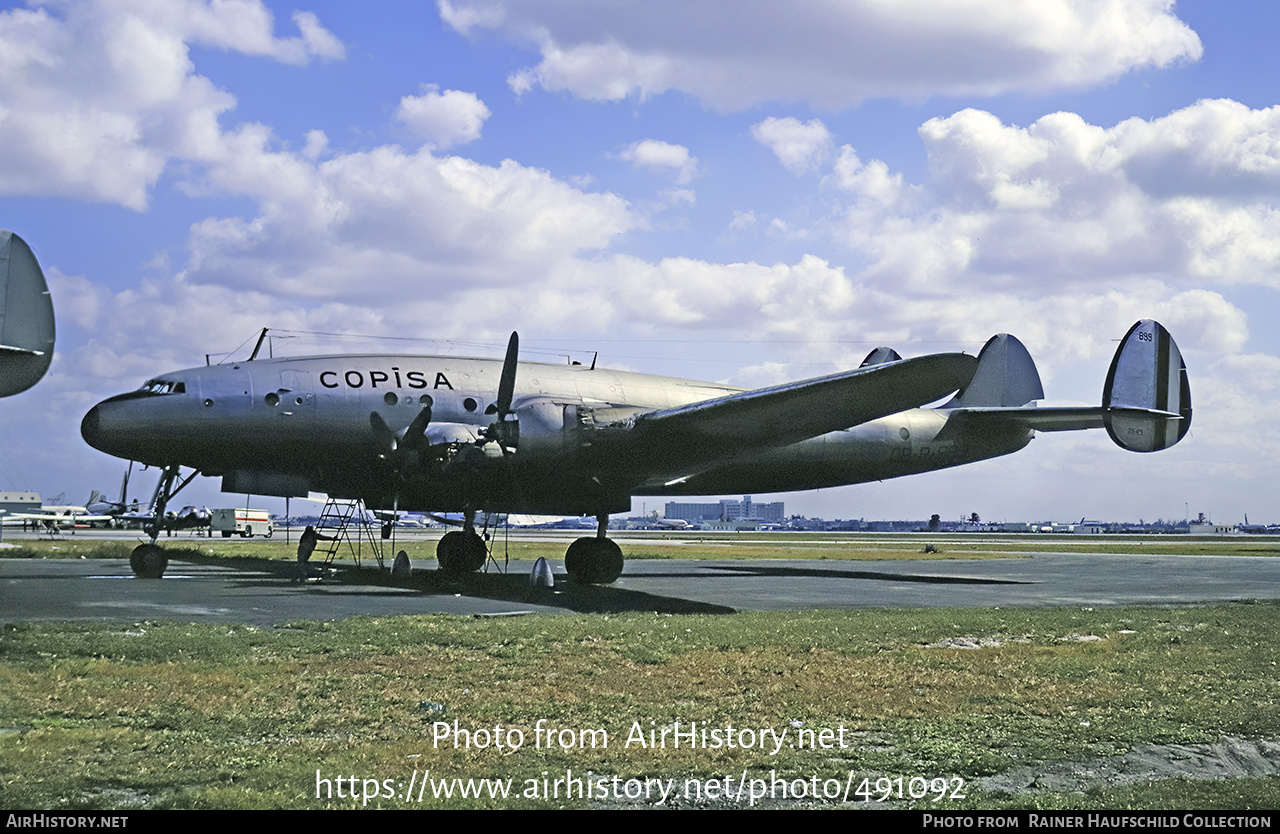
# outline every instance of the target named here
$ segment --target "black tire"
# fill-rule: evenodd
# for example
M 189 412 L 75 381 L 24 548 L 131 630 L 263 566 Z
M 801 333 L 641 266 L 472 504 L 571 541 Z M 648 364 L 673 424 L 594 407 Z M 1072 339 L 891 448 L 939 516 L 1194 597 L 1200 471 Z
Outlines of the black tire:
M 442 537 L 437 547 L 437 559 L 440 570 L 447 574 L 459 576 L 474 572 L 483 567 L 487 558 L 487 549 L 484 541 L 478 534 L 455 530 L 447 533 Z
M 233 535 L 232 531 L 224 530 L 220 532 L 223 538 L 229 538 Z
M 130 565 L 137 578 L 160 579 L 167 567 L 168 561 L 167 553 L 162 547 L 152 544 L 141 544 L 133 550 L 130 557 Z
M 565 569 L 571 581 L 582 584 L 610 584 L 617 580 L 622 572 L 625 560 L 619 546 L 611 540 L 594 537 L 585 537 L 575 540 L 569 547 L 565 556 Z

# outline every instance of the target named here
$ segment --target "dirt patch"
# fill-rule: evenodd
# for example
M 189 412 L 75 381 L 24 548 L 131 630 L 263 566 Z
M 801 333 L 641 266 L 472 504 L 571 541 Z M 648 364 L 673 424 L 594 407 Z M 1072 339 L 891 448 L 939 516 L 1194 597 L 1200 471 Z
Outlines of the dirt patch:
M 991 635 L 982 637 L 968 636 L 961 636 L 951 637 L 932 643 L 926 644 L 925 648 L 936 648 L 970 650 L 999 647 L 1007 644 L 1031 642 L 1033 635 L 1012 636 L 1006 635 Z M 1102 637 L 1096 635 L 1076 634 L 1070 634 L 1064 637 L 1056 638 L 1058 642 L 1091 642 L 1102 641 Z
M 1121 756 L 1083 762 L 1044 763 L 1020 768 L 980 780 L 983 789 L 1017 794 L 1042 791 L 1079 792 L 1098 787 L 1119 786 L 1168 779 L 1226 779 L 1265 776 L 1280 772 L 1280 742 L 1268 740 L 1252 740 L 1228 737 L 1216 743 L 1204 744 L 1142 745 Z

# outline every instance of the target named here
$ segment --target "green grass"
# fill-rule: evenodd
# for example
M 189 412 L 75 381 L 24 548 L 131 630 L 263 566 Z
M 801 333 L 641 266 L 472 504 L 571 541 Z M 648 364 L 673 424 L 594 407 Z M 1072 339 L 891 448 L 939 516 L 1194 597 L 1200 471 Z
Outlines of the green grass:
M 981 789 L 977 779 L 1030 764 L 1098 760 L 1142 745 L 1216 742 L 1224 736 L 1274 740 L 1280 699 L 1277 604 L 1269 602 L 1170 609 L 906 610 L 742 613 L 733 615 L 584 614 L 491 619 L 433 616 L 294 623 L 273 630 L 173 623 L 9 625 L 0 634 L 0 805 L 45 808 L 353 807 L 361 800 L 316 798 L 316 775 L 394 780 L 401 792 L 415 771 L 446 777 L 533 780 L 586 771 L 625 778 L 748 777 L 946 776 L 965 779 L 967 799 L 932 807 L 1278 807 L 1280 782 L 1276 777 L 1196 782 L 1169 780 L 1076 793 L 1044 791 L 1019 795 Z M 662 729 L 678 721 L 787 731 L 843 728 L 848 747 L 815 750 L 651 749 L 623 745 L 631 727 Z M 442 719 L 468 730 L 521 728 L 527 744 L 516 751 L 432 745 L 433 723 Z M 608 749 L 535 748 L 532 735 L 539 719 L 558 729 L 608 731 Z M 578 800 L 430 800 L 423 807 L 592 805 Z M 937 647 L 954 637 L 990 638 L 988 648 L 965 650 Z M 368 807 L 405 807 L 401 801 L 377 798 Z
M 1138 555 L 1220 555 L 1265 557 L 1280 556 L 1280 541 L 1267 537 L 1112 536 L 1045 536 L 1002 534 L 876 534 L 702 533 L 690 531 L 683 534 L 619 532 L 628 560 L 679 559 L 741 559 L 884 560 L 1018 558 L 1032 552 L 1133 554 Z M 200 552 L 201 558 L 294 561 L 297 547 L 296 534 L 290 543 L 278 536 L 271 540 L 180 537 L 160 540 L 167 548 Z M 0 558 L 125 558 L 138 541 L 107 541 L 66 537 L 56 540 L 10 539 L 19 546 L 0 550 Z M 493 543 L 494 555 L 532 561 L 542 556 L 553 562 L 562 561 L 566 545 L 564 533 L 557 537 L 527 534 L 508 540 L 497 534 Z M 433 562 L 437 538 L 414 538 L 396 541 L 395 550 L 405 549 L 413 562 Z M 352 551 L 344 542 L 337 557 L 350 560 Z M 366 542 L 360 550 L 363 559 L 372 561 L 373 555 Z M 936 545 L 938 553 L 923 553 L 925 544 Z M 394 554 L 387 544 L 384 557 L 389 563 Z

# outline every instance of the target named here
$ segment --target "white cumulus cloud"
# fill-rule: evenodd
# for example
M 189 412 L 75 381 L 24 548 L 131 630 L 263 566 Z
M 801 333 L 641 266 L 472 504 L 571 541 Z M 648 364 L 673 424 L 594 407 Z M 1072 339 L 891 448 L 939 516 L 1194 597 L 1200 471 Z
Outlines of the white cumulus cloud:
M 833 138 L 824 124 L 817 118 L 804 123 L 793 117 L 770 117 L 752 127 L 753 138 L 773 151 L 783 166 L 793 174 L 803 174 L 817 169 L 830 154 L 833 147 Z
M 988 112 L 969 108 L 925 123 L 918 131 L 928 156 L 928 179 L 909 186 L 880 160 L 863 161 L 849 145 L 842 148 L 829 181 L 852 199 L 838 210 L 831 230 L 836 239 L 869 258 L 864 279 L 890 281 L 918 292 L 948 294 L 963 286 L 997 291 L 1008 287 L 1096 288 L 1143 278 L 1175 286 L 1249 283 L 1280 288 L 1280 147 L 1273 138 L 1280 130 L 1280 108 L 1252 109 L 1231 101 L 1202 101 L 1155 120 L 1130 119 L 1112 127 L 1091 125 L 1075 113 L 1052 113 L 1027 126 L 1007 125 Z
M 161 3 L 102 0 L 73 0 L 44 8 L 0 11 L 0 148 L 0 193 L 65 197 L 120 204 L 139 211 L 147 205 L 148 192 L 171 159 L 202 161 L 219 155 L 222 135 L 217 118 L 235 105 L 235 99 L 195 72 L 189 54 L 191 45 L 209 46 L 301 65 L 313 58 L 342 58 L 342 44 L 309 13 L 294 14 L 300 36 L 277 38 L 271 13 L 259 0 L 177 0 Z
M 484 121 L 491 115 L 489 108 L 473 93 L 454 90 L 439 91 L 435 85 L 430 85 L 421 96 L 407 96 L 402 98 L 394 116 L 413 132 L 415 136 L 439 150 L 443 150 L 479 139 Z
M 519 92 L 538 86 L 600 101 L 681 90 L 720 110 L 739 110 L 770 101 L 803 101 L 826 108 L 844 108 L 870 97 L 920 98 L 935 95 L 993 95 L 1015 91 L 1073 89 L 1106 83 L 1131 70 L 1199 59 L 1202 49 L 1198 36 L 1175 15 L 1172 0 L 1046 0 L 1012 3 L 1001 0 L 857 0 L 787 4 L 764 0 L 689 3 L 682 0 L 651 0 L 608 3 L 565 3 L 545 0 L 439 0 L 441 19 L 464 35 L 490 29 L 539 50 L 540 62 L 513 73 L 509 82 Z
M 228 137 L 226 155 L 210 164 L 199 190 L 248 196 L 258 204 L 254 217 L 210 217 L 192 227 L 187 281 L 256 288 L 296 299 L 358 299 L 375 290 L 395 291 L 414 286 L 414 292 L 447 299 L 471 285 L 512 286 L 534 281 L 558 261 L 579 252 L 602 249 L 637 222 L 626 202 L 614 195 L 583 192 L 543 171 L 507 160 L 494 167 L 456 156 L 437 157 L 426 146 L 411 154 L 389 144 L 365 151 L 333 154 L 322 160 L 281 149 L 267 128 L 249 124 Z
M 634 166 L 669 171 L 673 174 L 676 182 L 681 184 L 688 183 L 697 171 L 698 160 L 683 146 L 653 139 L 644 139 L 631 144 L 617 154 L 618 158 L 631 162 Z

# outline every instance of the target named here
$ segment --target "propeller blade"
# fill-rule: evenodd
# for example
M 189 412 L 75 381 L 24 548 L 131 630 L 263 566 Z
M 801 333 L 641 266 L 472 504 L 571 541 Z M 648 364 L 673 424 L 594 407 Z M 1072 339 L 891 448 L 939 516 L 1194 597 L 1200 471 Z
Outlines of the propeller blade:
M 415 417 L 405 431 L 402 448 L 407 449 L 416 449 L 429 446 L 430 442 L 425 433 L 432 416 L 432 411 L 430 405 L 425 405 Z
M 384 455 L 395 452 L 397 448 L 397 442 L 394 434 L 385 421 L 378 412 L 374 411 L 370 413 L 370 423 L 378 445 Z
M 510 412 L 514 391 L 519 345 L 518 332 L 512 331 L 502 369 L 497 400 L 497 413 L 499 422 L 503 421 Z

